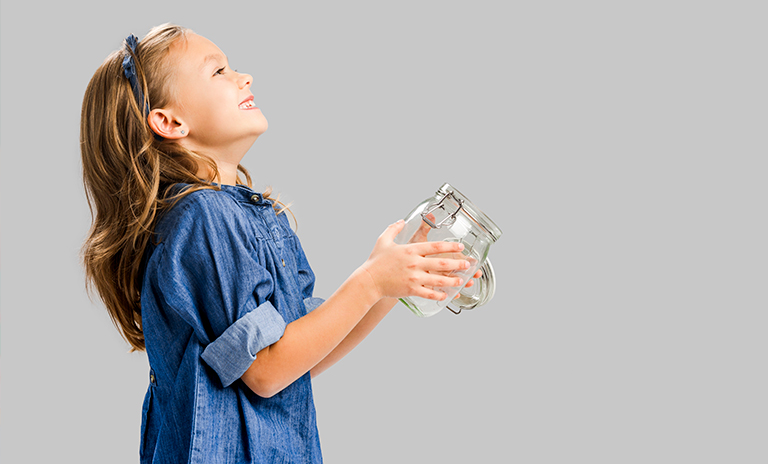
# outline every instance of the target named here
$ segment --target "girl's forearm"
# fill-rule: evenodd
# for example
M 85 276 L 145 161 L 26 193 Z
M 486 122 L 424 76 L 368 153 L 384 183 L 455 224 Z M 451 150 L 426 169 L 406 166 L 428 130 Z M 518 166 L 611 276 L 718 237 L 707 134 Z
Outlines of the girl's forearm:
M 243 375 L 242 380 L 257 394 L 264 397 L 272 396 L 317 366 L 337 348 L 361 322 L 375 304 L 386 297 L 413 296 L 438 300 L 445 298 L 445 293 L 436 289 L 461 285 L 462 279 L 452 275 L 453 271 L 468 269 L 468 260 L 447 258 L 429 259 L 434 255 L 457 253 L 463 249 L 463 244 L 456 242 L 428 242 L 399 245 L 394 243 L 394 237 L 405 227 L 402 220 L 389 226 L 381 235 L 367 261 L 351 275 L 329 299 L 309 314 L 289 324 L 280 340 L 257 353 L 256 359 Z M 363 323 L 338 352 L 333 354 L 317 371 L 327 368 L 362 340 L 394 304 L 391 300 L 387 305 L 382 304 L 370 318 Z
M 394 298 L 384 298 L 375 304 L 362 319 L 332 352 L 325 357 L 316 365 L 310 371 L 313 378 L 329 368 L 349 353 L 353 349 L 364 340 L 389 312 L 398 300 Z
M 284 333 L 281 339 L 257 353 L 256 359 L 241 378 L 247 386 L 261 397 L 270 397 L 283 389 L 327 358 L 352 332 L 381 298 L 373 281 L 365 270 L 358 268 L 327 301 L 308 314 L 287 325 Z M 369 333 L 387 312 L 379 309 L 349 341 L 358 340 L 346 349 L 345 354 Z M 339 360 L 343 355 L 334 356 L 330 359 Z

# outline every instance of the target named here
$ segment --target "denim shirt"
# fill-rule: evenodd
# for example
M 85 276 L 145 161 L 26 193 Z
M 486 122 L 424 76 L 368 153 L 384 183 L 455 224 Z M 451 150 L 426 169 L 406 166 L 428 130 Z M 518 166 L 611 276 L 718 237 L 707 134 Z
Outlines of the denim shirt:
M 221 185 L 222 191 L 204 190 L 187 195 L 163 215 L 156 227 L 154 244 L 147 249 L 141 296 L 141 315 L 150 369 L 150 383 L 143 403 L 140 454 L 141 464 L 190 463 L 322 463 L 310 377 L 309 372 L 271 398 L 262 398 L 251 391 L 240 378 L 256 358 L 257 352 L 281 339 L 286 325 L 311 311 L 324 300 L 312 297 L 315 278 L 297 237 L 291 229 L 284 214 L 276 216 L 271 203 L 247 187 Z

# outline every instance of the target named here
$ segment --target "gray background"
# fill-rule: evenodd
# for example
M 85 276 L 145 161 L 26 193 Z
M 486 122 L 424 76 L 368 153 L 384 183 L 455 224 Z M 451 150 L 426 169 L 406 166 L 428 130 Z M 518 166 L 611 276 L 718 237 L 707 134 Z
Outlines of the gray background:
M 316 294 L 327 297 L 368 255 L 378 234 L 446 181 L 454 184 L 495 220 L 505 233 L 491 251 L 500 284 L 495 299 L 481 310 L 455 317 L 446 312 L 421 320 L 399 305 L 358 349 L 315 382 L 319 426 L 326 462 L 700 463 L 767 462 L 766 345 L 766 55 L 765 10 L 748 1 L 354 2 L 113 2 L 76 0 L 65 2 L 2 2 L 0 129 L 2 223 L 0 452 L 4 463 L 36 462 L 137 463 L 141 403 L 148 380 L 146 355 L 130 353 L 100 305 L 87 299 L 77 255 L 90 221 L 80 180 L 78 140 L 80 106 L 85 86 L 99 64 L 130 32 L 142 37 L 152 26 L 168 21 L 185 25 L 214 41 L 230 58 L 231 66 L 254 75 L 253 92 L 271 127 L 244 159 L 259 189 L 271 185 L 294 205 L 299 234 L 318 277 Z

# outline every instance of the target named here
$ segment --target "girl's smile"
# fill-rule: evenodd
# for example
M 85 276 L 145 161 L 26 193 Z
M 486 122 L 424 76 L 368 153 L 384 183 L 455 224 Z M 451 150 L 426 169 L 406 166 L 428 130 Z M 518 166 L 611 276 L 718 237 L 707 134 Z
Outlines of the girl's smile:
M 259 109 L 260 108 L 256 107 L 253 101 L 254 97 L 251 95 L 239 105 L 240 109 L 245 110 Z

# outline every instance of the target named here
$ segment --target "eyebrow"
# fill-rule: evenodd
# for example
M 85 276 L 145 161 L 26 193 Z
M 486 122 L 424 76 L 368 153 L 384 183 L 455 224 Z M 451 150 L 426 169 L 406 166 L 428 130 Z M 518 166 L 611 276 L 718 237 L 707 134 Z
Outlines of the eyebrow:
M 228 63 L 228 60 L 226 56 L 218 53 L 214 53 L 216 54 L 211 54 L 205 57 L 205 58 L 200 68 L 201 71 L 204 71 L 207 65 L 210 61 L 214 61 L 223 58 L 226 63 Z

